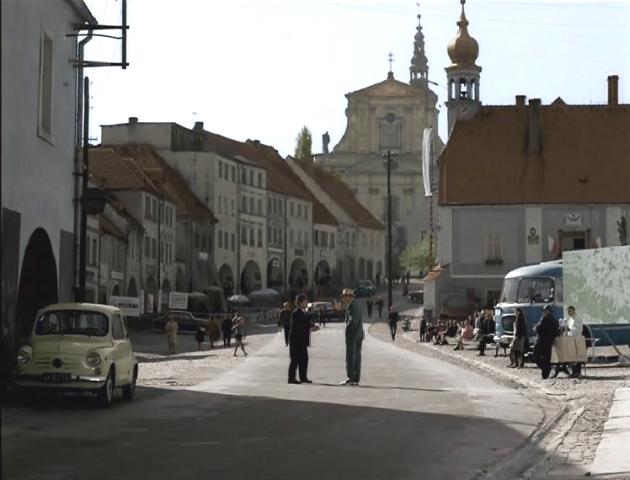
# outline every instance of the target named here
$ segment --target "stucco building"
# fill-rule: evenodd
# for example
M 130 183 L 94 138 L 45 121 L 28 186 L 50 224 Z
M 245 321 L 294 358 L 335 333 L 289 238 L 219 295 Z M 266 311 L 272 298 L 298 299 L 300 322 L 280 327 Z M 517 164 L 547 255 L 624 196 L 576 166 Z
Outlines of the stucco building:
M 424 128 L 432 128 L 434 133 L 435 151 L 441 151 L 442 144 L 437 135 L 438 122 L 437 95 L 429 88 L 428 65 L 424 50 L 424 38 L 418 14 L 418 23 L 411 62 L 409 83 L 396 80 L 391 70 L 385 80 L 365 88 L 347 94 L 348 106 L 346 110 L 347 126 L 343 136 L 330 154 L 326 150 L 315 158 L 316 164 L 340 175 L 361 202 L 376 219 L 386 222 L 387 203 L 387 179 L 384 158 L 388 150 L 393 157 L 391 176 L 393 235 L 392 245 L 395 259 L 409 245 L 416 243 L 429 234 L 429 198 L 425 196 L 422 178 L 422 143 Z M 398 271 L 398 262 L 394 261 L 394 272 Z

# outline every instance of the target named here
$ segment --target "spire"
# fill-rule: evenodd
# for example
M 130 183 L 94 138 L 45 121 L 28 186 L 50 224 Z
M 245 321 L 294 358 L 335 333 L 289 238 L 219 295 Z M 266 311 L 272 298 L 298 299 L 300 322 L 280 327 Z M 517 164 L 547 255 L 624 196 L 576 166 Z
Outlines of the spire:
M 411 64 L 409 68 L 410 72 L 410 84 L 414 86 L 426 86 L 428 77 L 428 63 L 424 48 L 424 36 L 422 32 L 421 20 L 421 16 L 419 13 L 417 16 L 418 21 L 417 30 L 414 39 L 413 55 L 411 59 Z
M 394 60 L 394 57 L 392 52 L 389 52 L 388 56 L 389 68 L 387 79 L 392 79 L 394 78 L 392 69 L 392 65 Z

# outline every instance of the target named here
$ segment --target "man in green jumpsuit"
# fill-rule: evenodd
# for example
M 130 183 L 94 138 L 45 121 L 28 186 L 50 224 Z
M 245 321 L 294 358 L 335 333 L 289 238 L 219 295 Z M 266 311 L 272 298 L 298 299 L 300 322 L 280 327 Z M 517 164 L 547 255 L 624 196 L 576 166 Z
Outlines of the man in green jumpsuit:
M 358 385 L 360 380 L 361 364 L 361 349 L 364 336 L 362 320 L 362 313 L 359 305 L 355 300 L 353 289 L 344 289 L 342 292 L 342 303 L 346 309 L 345 319 L 346 325 L 345 335 L 346 347 L 346 359 L 347 379 L 341 384 Z

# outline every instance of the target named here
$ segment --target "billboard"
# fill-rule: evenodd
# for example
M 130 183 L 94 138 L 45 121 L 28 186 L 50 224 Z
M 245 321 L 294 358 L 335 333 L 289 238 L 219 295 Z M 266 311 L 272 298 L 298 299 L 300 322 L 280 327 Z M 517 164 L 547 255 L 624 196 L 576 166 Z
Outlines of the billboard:
M 614 247 L 563 252 L 564 306 L 572 305 L 585 323 L 594 324 L 630 324 L 630 246 Z
M 118 307 L 122 311 L 123 315 L 131 317 L 140 317 L 140 297 L 133 297 L 111 296 L 110 299 L 110 305 Z

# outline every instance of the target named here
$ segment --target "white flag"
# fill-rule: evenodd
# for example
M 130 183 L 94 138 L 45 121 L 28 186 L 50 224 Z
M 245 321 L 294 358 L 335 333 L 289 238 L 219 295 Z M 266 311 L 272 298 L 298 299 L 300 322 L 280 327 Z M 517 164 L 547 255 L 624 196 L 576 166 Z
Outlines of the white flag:
M 423 183 L 425 191 L 425 196 L 432 196 L 432 191 L 431 166 L 433 159 L 433 134 L 431 128 L 425 128 L 423 132 L 422 155 L 422 167 Z

